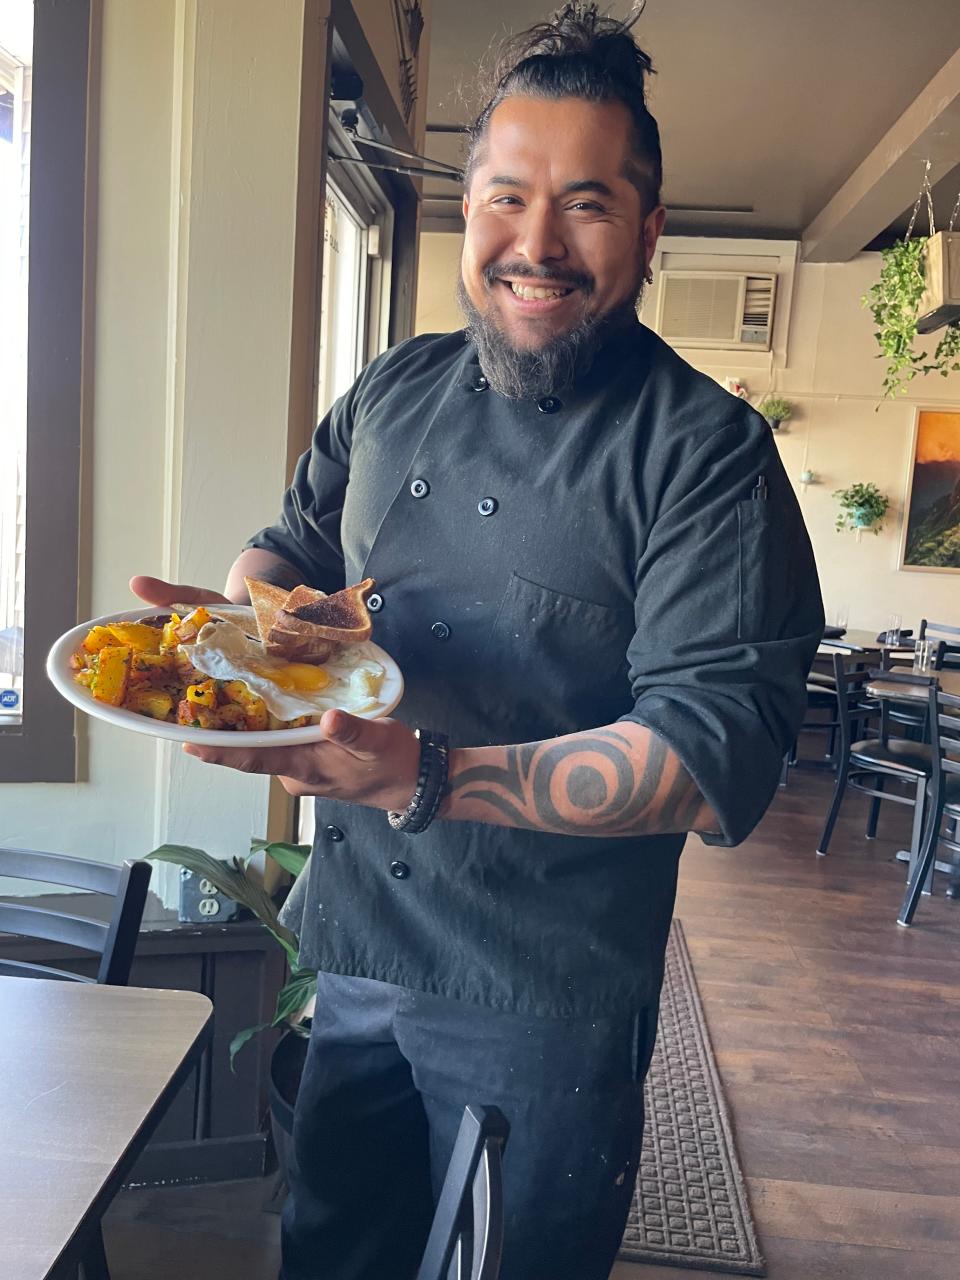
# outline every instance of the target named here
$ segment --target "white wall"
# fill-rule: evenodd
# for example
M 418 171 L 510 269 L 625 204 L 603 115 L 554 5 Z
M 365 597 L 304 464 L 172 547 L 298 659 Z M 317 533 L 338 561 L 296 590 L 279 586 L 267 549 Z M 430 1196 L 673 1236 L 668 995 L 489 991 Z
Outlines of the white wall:
M 921 616 L 960 624 L 960 574 L 898 570 L 899 545 L 910 466 L 916 407 L 960 408 L 960 374 L 913 381 L 908 395 L 895 402 L 880 401 L 883 365 L 877 358 L 871 316 L 859 301 L 879 274 L 879 254 L 863 254 L 845 264 L 794 264 L 782 242 L 772 242 L 771 252 L 780 258 L 781 299 L 789 303 L 789 325 L 777 325 L 784 339 L 772 356 L 751 352 L 744 356 L 690 349 L 680 353 L 694 365 L 720 380 L 729 375 L 741 377 L 755 402 L 772 389 L 796 403 L 795 417 L 777 433 L 777 443 L 785 466 L 796 487 L 817 558 L 828 617 L 839 608 L 846 608 L 850 626 L 880 630 L 893 610 L 903 615 L 903 625 L 916 627 Z M 425 233 L 421 238 L 417 332 L 446 331 L 462 326 L 454 295 L 462 236 L 445 233 Z M 862 536 L 834 531 L 837 504 L 832 492 L 856 481 L 874 481 L 892 502 L 882 534 Z M 665 237 L 661 243 L 663 252 L 689 254 L 696 241 Z M 799 475 L 805 465 L 818 474 L 818 483 L 800 492 Z M 644 319 L 651 324 L 656 305 L 655 286 L 645 304 Z M 717 259 L 700 258 L 704 266 Z

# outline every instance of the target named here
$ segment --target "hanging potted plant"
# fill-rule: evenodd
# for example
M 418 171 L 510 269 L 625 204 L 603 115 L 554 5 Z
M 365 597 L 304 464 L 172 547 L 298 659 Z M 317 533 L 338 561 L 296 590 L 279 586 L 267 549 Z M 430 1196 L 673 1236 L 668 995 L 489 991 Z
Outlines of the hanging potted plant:
M 882 523 L 889 506 L 889 499 L 872 483 L 856 483 L 844 489 L 835 491 L 833 496 L 839 500 L 840 510 L 837 516 L 835 527 L 838 531 L 853 530 L 857 532 L 858 538 L 863 529 L 878 535 L 882 528 Z
M 883 385 L 883 397 L 892 398 L 906 393 L 906 386 L 914 377 L 936 372 L 945 377 L 960 370 L 960 298 L 955 297 L 960 245 L 960 234 L 952 232 L 960 205 L 959 195 L 947 233 L 935 233 L 930 178 L 931 163 L 927 159 L 922 183 L 904 239 L 881 251 L 881 276 L 861 302 L 870 308 L 876 327 L 874 335 L 887 362 Z M 931 357 L 926 349 L 918 352 L 914 346 L 918 336 L 946 326 Z M 913 229 L 924 197 L 927 204 L 930 236 L 912 238 Z
M 772 430 L 777 430 L 783 422 L 788 421 L 792 415 L 794 406 L 789 400 L 773 395 L 767 395 L 758 407 L 758 411 L 765 417 Z
M 309 846 L 253 839 L 248 856 L 224 861 L 191 846 L 163 845 L 146 855 L 147 859 L 165 862 L 187 869 L 211 881 L 217 889 L 256 916 L 285 953 L 289 969 L 288 978 L 278 993 L 273 1021 L 239 1031 L 229 1045 L 231 1069 L 237 1053 L 253 1036 L 272 1027 L 280 1027 L 284 1031 L 271 1056 L 269 1099 L 273 1143 L 284 1180 L 292 1138 L 293 1112 L 310 1032 L 310 1014 L 316 993 L 316 971 L 300 967 L 298 936 L 281 922 L 277 905 L 248 867 L 252 856 L 262 851 L 296 879 L 303 870 L 310 852 Z

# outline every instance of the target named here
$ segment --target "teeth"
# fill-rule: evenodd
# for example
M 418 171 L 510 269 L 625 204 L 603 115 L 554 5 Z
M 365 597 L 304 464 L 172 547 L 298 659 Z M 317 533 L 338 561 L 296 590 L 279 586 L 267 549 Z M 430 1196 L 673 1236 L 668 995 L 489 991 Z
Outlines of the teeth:
M 552 289 L 531 287 L 521 285 L 515 282 L 511 282 L 511 288 L 516 295 L 524 299 L 546 299 L 564 296 L 567 290 L 554 288 Z

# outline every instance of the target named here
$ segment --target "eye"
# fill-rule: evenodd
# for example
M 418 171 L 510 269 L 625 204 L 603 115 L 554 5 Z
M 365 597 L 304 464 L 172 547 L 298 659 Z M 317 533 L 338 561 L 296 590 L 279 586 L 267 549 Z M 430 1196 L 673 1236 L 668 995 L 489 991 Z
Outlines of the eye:
M 511 204 L 518 205 L 522 203 L 519 198 L 513 195 L 503 195 L 492 199 L 491 203 L 495 205 Z
M 595 202 L 581 201 L 568 207 L 573 211 L 597 212 L 601 213 L 606 212 L 604 208 Z

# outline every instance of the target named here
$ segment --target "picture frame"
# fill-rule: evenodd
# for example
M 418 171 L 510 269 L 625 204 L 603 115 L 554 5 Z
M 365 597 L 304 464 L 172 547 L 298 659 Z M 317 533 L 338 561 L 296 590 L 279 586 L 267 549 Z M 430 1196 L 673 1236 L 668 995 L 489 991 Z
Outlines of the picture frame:
M 899 552 L 899 570 L 911 572 L 942 573 L 960 573 L 960 409 L 940 406 L 918 406 L 915 410 Z

